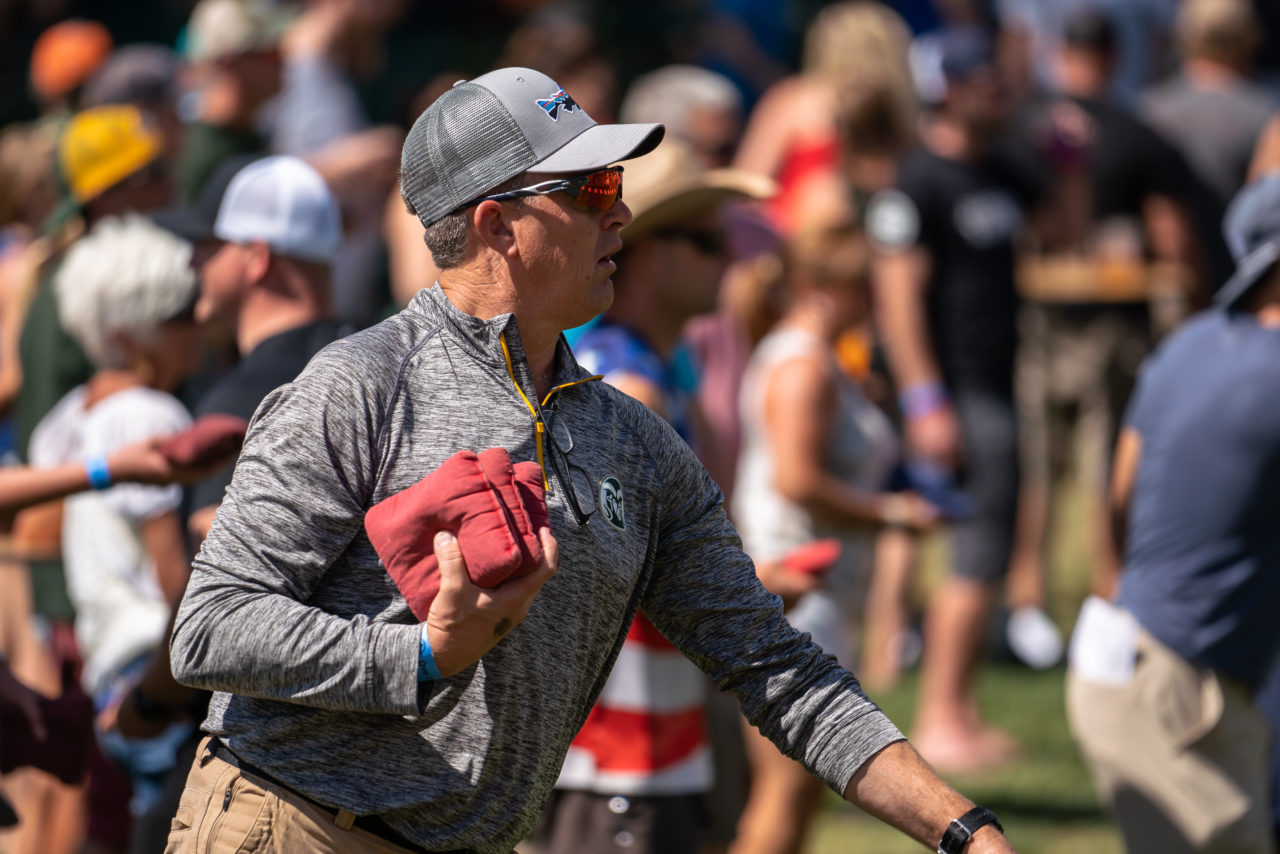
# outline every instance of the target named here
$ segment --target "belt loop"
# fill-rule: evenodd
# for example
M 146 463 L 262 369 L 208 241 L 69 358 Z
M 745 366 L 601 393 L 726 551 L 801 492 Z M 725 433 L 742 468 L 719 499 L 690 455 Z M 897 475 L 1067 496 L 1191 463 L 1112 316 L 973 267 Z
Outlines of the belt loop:
M 336 826 L 345 831 L 348 831 L 352 829 L 356 817 L 355 814 L 344 809 L 339 809 L 334 820 Z
M 213 736 L 205 736 L 198 746 L 197 761 L 201 768 L 205 767 L 214 756 L 214 749 Z

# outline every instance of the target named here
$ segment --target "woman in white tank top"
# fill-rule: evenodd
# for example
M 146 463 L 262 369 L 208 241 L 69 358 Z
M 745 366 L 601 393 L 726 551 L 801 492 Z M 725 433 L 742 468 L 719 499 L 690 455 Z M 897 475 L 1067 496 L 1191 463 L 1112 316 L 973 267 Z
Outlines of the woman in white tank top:
M 789 603 L 788 618 L 846 666 L 852 664 L 855 622 L 872 569 L 874 534 L 884 524 L 924 529 L 937 521 L 936 509 L 915 495 L 881 492 L 897 459 L 900 445 L 887 418 L 864 395 L 836 361 L 836 343 L 842 334 L 864 325 L 869 315 L 869 250 L 859 230 L 849 227 L 799 235 L 790 243 L 779 281 L 782 315 L 755 348 L 741 387 L 743 442 L 732 509 L 747 552 L 755 559 L 763 583 Z M 733 854 L 755 854 L 799 850 L 809 818 L 822 796 L 822 784 L 750 728 L 746 737 L 752 769 L 752 789 Z M 843 548 L 835 565 L 821 575 L 802 575 L 785 569 L 784 556 L 809 543 L 826 537 L 838 540 Z

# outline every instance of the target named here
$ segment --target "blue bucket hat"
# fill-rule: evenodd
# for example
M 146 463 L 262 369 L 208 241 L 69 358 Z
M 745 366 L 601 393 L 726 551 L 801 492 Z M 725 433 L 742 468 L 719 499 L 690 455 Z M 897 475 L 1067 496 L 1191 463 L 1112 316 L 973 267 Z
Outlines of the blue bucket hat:
M 1239 191 L 1230 204 L 1223 220 L 1223 233 L 1236 265 L 1235 272 L 1215 295 L 1215 303 L 1226 308 L 1236 307 L 1254 287 L 1280 261 L 1280 170 L 1269 174 L 1249 184 Z

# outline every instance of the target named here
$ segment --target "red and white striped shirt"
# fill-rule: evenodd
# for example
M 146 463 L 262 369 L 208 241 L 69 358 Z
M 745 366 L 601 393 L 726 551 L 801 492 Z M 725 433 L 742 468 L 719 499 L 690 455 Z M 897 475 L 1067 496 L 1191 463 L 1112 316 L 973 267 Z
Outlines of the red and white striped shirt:
M 613 670 L 597 702 L 569 749 L 556 788 L 626 795 L 672 795 L 705 792 L 711 787 L 713 772 L 705 715 L 706 677 L 659 633 L 643 613 L 639 613 L 630 629 Z

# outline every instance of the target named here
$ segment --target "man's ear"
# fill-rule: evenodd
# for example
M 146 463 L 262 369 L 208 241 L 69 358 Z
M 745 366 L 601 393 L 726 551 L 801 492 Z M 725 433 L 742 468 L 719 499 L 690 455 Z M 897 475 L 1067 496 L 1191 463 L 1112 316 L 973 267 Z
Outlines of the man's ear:
M 499 202 L 490 200 L 479 203 L 471 214 L 472 224 L 482 245 L 502 255 L 511 255 L 517 248 L 512 219 L 507 208 Z
M 256 240 L 246 244 L 247 252 L 245 271 L 246 276 L 250 283 L 255 285 L 265 278 L 271 266 L 271 252 L 269 247 L 264 241 Z

